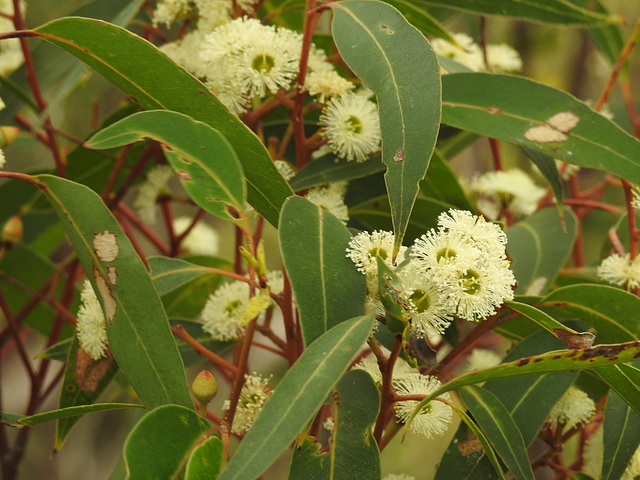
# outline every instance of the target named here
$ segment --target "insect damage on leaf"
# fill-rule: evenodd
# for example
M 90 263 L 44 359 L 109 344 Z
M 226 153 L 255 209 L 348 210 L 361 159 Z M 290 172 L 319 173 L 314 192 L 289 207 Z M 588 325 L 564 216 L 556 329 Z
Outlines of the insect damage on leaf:
M 524 135 L 526 139 L 534 142 L 543 143 L 560 142 L 568 140 L 567 134 L 579 123 L 580 118 L 572 112 L 571 111 L 560 112 L 547 119 L 543 125 L 539 125 L 529 128 Z
M 595 335 L 589 332 L 573 333 L 563 329 L 555 328 L 553 330 L 561 342 L 569 349 L 575 350 L 580 349 L 591 348 L 595 339 Z
M 97 283 L 98 289 L 103 301 L 103 308 L 105 316 L 106 322 L 111 325 L 116 312 L 116 302 L 111 293 L 110 289 L 105 280 L 100 274 L 100 272 L 94 267 L 93 273 Z M 111 282 L 111 276 L 110 279 Z
M 113 362 L 113 358 L 109 349 L 106 352 L 107 357 L 96 361 L 93 360 L 89 354 L 84 351 L 81 347 L 78 347 L 76 361 L 74 368 L 76 379 L 76 383 L 80 389 L 93 394 L 97 389 L 101 380 L 107 373 Z
M 92 241 L 94 250 L 101 262 L 112 262 L 116 260 L 120 251 L 116 235 L 106 230 L 103 232 L 97 232 L 94 236 Z

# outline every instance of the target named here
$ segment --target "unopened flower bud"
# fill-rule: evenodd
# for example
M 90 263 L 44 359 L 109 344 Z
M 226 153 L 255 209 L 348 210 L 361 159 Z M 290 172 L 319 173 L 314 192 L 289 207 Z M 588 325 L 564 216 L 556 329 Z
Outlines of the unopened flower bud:
M 0 126 L 0 147 L 4 147 L 9 145 L 14 142 L 18 135 L 20 131 L 20 129 L 16 127 L 10 126 Z
M 216 396 L 218 388 L 216 380 L 209 371 L 203 370 L 196 377 L 193 382 L 191 387 L 193 395 L 200 404 L 199 413 L 204 416 L 206 413 L 206 407 L 211 400 Z
M 2 229 L 1 238 L 2 243 L 5 244 L 13 245 L 21 240 L 23 235 L 23 224 L 21 218 L 17 216 L 13 216 L 7 220 Z

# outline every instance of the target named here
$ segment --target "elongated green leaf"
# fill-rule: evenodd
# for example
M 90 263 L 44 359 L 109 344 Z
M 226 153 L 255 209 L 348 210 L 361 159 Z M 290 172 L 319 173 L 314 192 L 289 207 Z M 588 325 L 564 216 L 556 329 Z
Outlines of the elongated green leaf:
M 472 372 L 458 377 L 444 384 L 420 402 L 407 424 L 408 425 L 413 417 L 422 407 L 441 394 L 461 387 L 487 381 L 509 378 L 527 375 L 587 369 L 618 364 L 633 361 L 640 357 L 640 341 L 609 345 L 599 345 L 592 348 L 577 350 L 560 350 L 540 355 L 531 356 L 483 370 Z
M 602 480 L 616 480 L 622 478 L 625 470 L 640 443 L 640 415 L 635 411 L 619 396 L 614 392 L 609 392 L 604 410 L 603 441 L 604 448 L 603 457 Z M 640 400 L 639 396 L 636 401 Z
M 563 203 L 564 197 L 564 192 L 562 182 L 555 160 L 551 157 L 540 152 L 524 147 L 523 150 L 536 166 L 547 181 L 552 190 L 557 206 L 560 217 L 564 215 Z
M 15 414 L 11 414 L 4 412 L 1 413 L 1 419 L 2 423 L 16 427 L 31 426 L 50 421 L 77 416 L 81 416 L 90 413 L 119 409 L 130 408 L 144 408 L 144 406 L 138 404 L 118 403 L 98 403 L 98 404 L 75 406 L 51 411 L 29 416 Z
M 588 348 L 593 345 L 594 335 L 588 332 L 579 332 L 567 327 L 544 312 L 528 304 L 513 301 L 505 302 L 507 307 L 517 312 L 533 321 L 549 332 L 561 341 L 567 348 L 571 349 Z
M 330 442 L 330 452 L 320 453 L 321 444 L 313 442 L 313 438 L 306 437 L 294 451 L 289 478 L 293 480 L 302 479 L 326 479 L 337 480 L 342 479 L 367 480 L 380 478 L 380 463 L 378 447 L 371 434 L 380 407 L 380 395 L 369 374 L 361 370 L 352 370 L 344 375 L 336 387 L 336 391 L 333 397 L 335 406 L 334 425 Z
M 534 22 L 570 25 L 582 25 L 616 23 L 623 23 L 623 19 L 618 16 L 599 14 L 579 7 L 567 0 L 502 0 L 498 2 L 491 0 L 457 0 L 453 3 L 446 0 L 416 0 L 421 4 L 455 9 L 485 15 L 496 15 L 513 17 Z
M 484 433 L 488 438 L 498 454 L 515 478 L 519 480 L 534 480 L 533 472 L 528 458 L 524 441 L 520 432 L 509 412 L 495 395 L 488 391 L 476 386 L 466 386 L 460 390 L 461 398 L 472 414 Z
M 353 359 L 357 354 L 360 347 L 370 333 L 374 320 L 373 316 L 365 316 L 352 319 L 339 324 L 328 331 L 307 347 L 295 364 L 289 369 L 240 445 L 239 449 L 220 476 L 218 480 L 252 480 L 258 477 L 290 444 L 311 419 Z
M 331 214 L 301 197 L 292 197 L 285 202 L 282 210 L 279 234 L 280 244 L 284 264 L 287 271 L 300 313 L 300 320 L 304 341 L 308 345 L 329 329 L 343 321 L 363 313 L 365 289 L 365 278 L 346 256 L 346 251 L 351 235 L 345 226 Z
M 333 36 L 341 56 L 358 77 L 377 95 L 382 135 L 382 159 L 387 168 L 385 179 L 390 202 L 396 243 L 394 253 L 398 251 L 404 236 L 418 191 L 418 182 L 425 176 L 438 133 L 441 112 L 440 99 L 441 93 L 439 67 L 437 60 L 427 40 L 417 29 L 408 23 L 396 9 L 382 2 L 374 0 L 349 0 L 332 4 L 334 12 L 332 27 Z
M 145 415 L 130 432 L 124 447 L 125 462 L 127 466 L 128 478 L 132 480 L 145 479 L 160 479 L 181 478 L 189 456 L 193 447 L 203 440 L 203 434 L 210 429 L 211 425 L 194 411 L 178 405 L 166 405 L 154 409 Z
M 106 324 L 110 347 L 115 359 L 146 406 L 150 408 L 169 403 L 173 403 L 193 408 L 186 384 L 184 369 L 161 302 L 145 268 L 130 242 L 98 195 L 86 187 L 58 177 L 43 175 L 35 178 L 42 184 L 42 189 L 58 214 L 105 312 Z
M 640 339 L 640 326 L 638 322 L 638 313 L 640 309 L 640 299 L 634 295 L 617 288 L 602 285 L 588 284 L 580 284 L 559 288 L 550 293 L 539 302 L 539 308 L 552 307 L 559 307 L 559 311 L 549 311 L 556 318 L 579 318 L 596 329 L 598 343 L 608 343 L 625 342 Z
M 221 439 L 215 436 L 212 436 L 207 438 L 192 451 L 187 464 L 185 475 L 185 480 L 212 480 L 219 474 L 224 456 L 224 445 Z
M 529 446 L 537 437 L 537 433 L 543 425 L 550 411 L 578 376 L 578 372 L 566 371 L 562 372 L 506 379 L 487 383 L 482 387 L 496 396 L 507 409 L 521 432 L 525 445 Z M 515 346 L 502 361 L 506 363 L 525 357 L 545 353 L 562 347 L 562 343 L 558 339 L 540 331 L 526 338 Z
M 277 225 L 280 208 L 286 197 L 292 194 L 290 187 L 277 171 L 266 149 L 255 135 L 195 78 L 148 42 L 126 30 L 104 22 L 81 18 L 64 18 L 45 24 L 34 31 L 37 36 L 66 50 L 93 68 L 148 110 L 159 109 L 171 110 L 185 114 L 218 130 L 233 147 L 242 165 L 246 177 L 248 202 L 272 224 Z M 114 56 L 114 47 L 118 53 Z
M 508 240 L 507 248 L 508 254 L 512 261 L 511 267 L 518 282 L 516 293 L 526 295 L 539 295 L 549 288 L 569 256 L 574 242 L 577 230 L 577 219 L 571 210 L 566 207 L 564 217 L 564 227 L 555 209 L 547 208 L 520 222 L 506 229 Z
M 640 142 L 628 134 L 615 124 L 566 92 L 520 77 L 480 73 L 462 73 L 443 76 L 443 98 L 442 123 L 490 137 L 508 141 L 574 164 L 605 171 L 634 183 L 640 183 Z
M 631 365 L 615 365 L 594 369 L 598 376 L 603 380 L 622 398 L 637 412 L 640 413 L 640 370 L 632 366 Z
M 58 403 L 59 410 L 85 405 L 91 405 L 95 403 L 100 395 L 109 384 L 119 369 L 110 354 L 105 358 L 95 361 L 85 352 L 79 348 L 77 337 L 74 336 L 69 352 L 63 381 Z M 60 450 L 72 429 L 81 417 L 74 416 L 58 420 L 56 424 L 54 451 Z
M 205 123 L 193 120 L 189 116 L 175 112 L 158 110 L 136 113 L 103 129 L 85 143 L 89 148 L 100 149 L 108 149 L 123 146 L 147 138 L 152 138 L 168 146 L 167 158 L 179 177 L 181 182 L 193 200 L 208 213 L 230 221 L 235 221 L 235 217 L 230 214 L 227 207 L 231 206 L 237 211 L 241 211 L 244 207 L 245 188 L 240 164 L 235 153 L 229 144 L 219 132 Z
M 161 296 L 173 291 L 178 288 L 204 275 L 211 275 L 211 271 L 209 268 L 180 259 L 161 256 L 148 257 L 149 270 L 151 278 L 158 292 Z
M 592 41 L 596 46 L 605 56 L 612 65 L 617 61 L 618 56 L 624 45 L 624 39 L 620 27 L 616 25 L 591 28 L 587 29 L 587 33 Z M 602 14 L 607 14 L 609 13 L 600 0 L 572 0 L 576 5 L 584 8 L 588 8 Z M 622 67 L 623 70 L 628 70 L 628 61 Z
M 337 161 L 331 156 L 326 156 L 313 161 L 304 166 L 290 181 L 291 187 L 296 191 L 339 181 L 347 181 L 367 176 L 385 170 L 385 166 L 379 159 L 375 157 L 361 163 L 355 162 L 351 162 L 341 159 Z

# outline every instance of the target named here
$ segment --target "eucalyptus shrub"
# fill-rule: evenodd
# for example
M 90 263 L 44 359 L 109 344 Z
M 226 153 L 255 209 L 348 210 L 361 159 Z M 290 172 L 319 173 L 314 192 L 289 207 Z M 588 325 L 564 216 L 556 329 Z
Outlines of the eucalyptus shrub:
M 468 1 L 343 0 L 338 2 L 221 0 L 94 1 L 71 15 L 26 31 L 23 4 L 3 1 L 1 44 L 3 142 L 1 200 L 0 299 L 2 360 L 22 365 L 30 385 L 23 411 L 2 414 L 0 444 L 3 479 L 17 478 L 26 443 L 42 422 L 56 421 L 54 452 L 60 450 L 81 417 L 98 411 L 141 408 L 121 451 L 128 478 L 257 479 L 286 451 L 291 479 L 413 478 L 394 457 L 403 448 L 444 453 L 416 459 L 413 474 L 437 478 L 636 478 L 640 473 L 640 372 L 634 363 L 640 356 L 640 266 L 635 208 L 640 208 L 640 120 L 632 98 L 637 81 L 627 63 L 640 32 L 640 23 L 631 31 L 598 0 Z M 487 41 L 495 15 L 555 27 L 584 29 L 584 50 L 595 49 L 610 63 L 599 97 L 592 104 L 522 75 L 527 64 L 512 47 Z M 92 71 L 104 77 L 127 98 L 108 116 L 96 115 L 92 134 L 81 140 L 56 127 L 52 112 Z M 490 167 L 473 165 L 471 174 L 449 161 L 471 147 L 490 153 Z M 50 169 L 9 144 L 39 142 L 49 153 Z M 448 27 L 460 11 L 479 26 L 477 39 Z M 608 96 L 619 88 L 623 96 L 614 119 L 606 109 Z M 43 411 L 42 402 L 58 391 L 58 409 Z M 106 389 L 117 396 L 123 404 L 104 401 Z M 3 379 L 3 401 L 13 388 Z M 387 449 L 400 436 L 405 444 Z

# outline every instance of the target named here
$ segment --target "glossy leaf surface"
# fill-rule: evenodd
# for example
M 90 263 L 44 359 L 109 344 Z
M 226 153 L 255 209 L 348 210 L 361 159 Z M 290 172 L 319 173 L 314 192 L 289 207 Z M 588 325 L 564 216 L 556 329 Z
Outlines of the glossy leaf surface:
M 618 395 L 614 391 L 608 394 L 604 410 L 603 439 L 604 452 L 603 457 L 602 480 L 614 480 L 623 478 L 623 474 L 640 443 L 640 414 L 631 407 Z
M 377 95 L 382 135 L 382 160 L 387 168 L 385 178 L 391 209 L 397 252 L 402 242 L 419 188 L 417 183 L 425 176 L 438 133 L 441 112 L 440 99 L 441 94 L 439 65 L 430 45 L 421 32 L 407 22 L 397 10 L 387 4 L 374 0 L 349 0 L 333 4 L 332 33 L 341 56 L 358 77 Z

